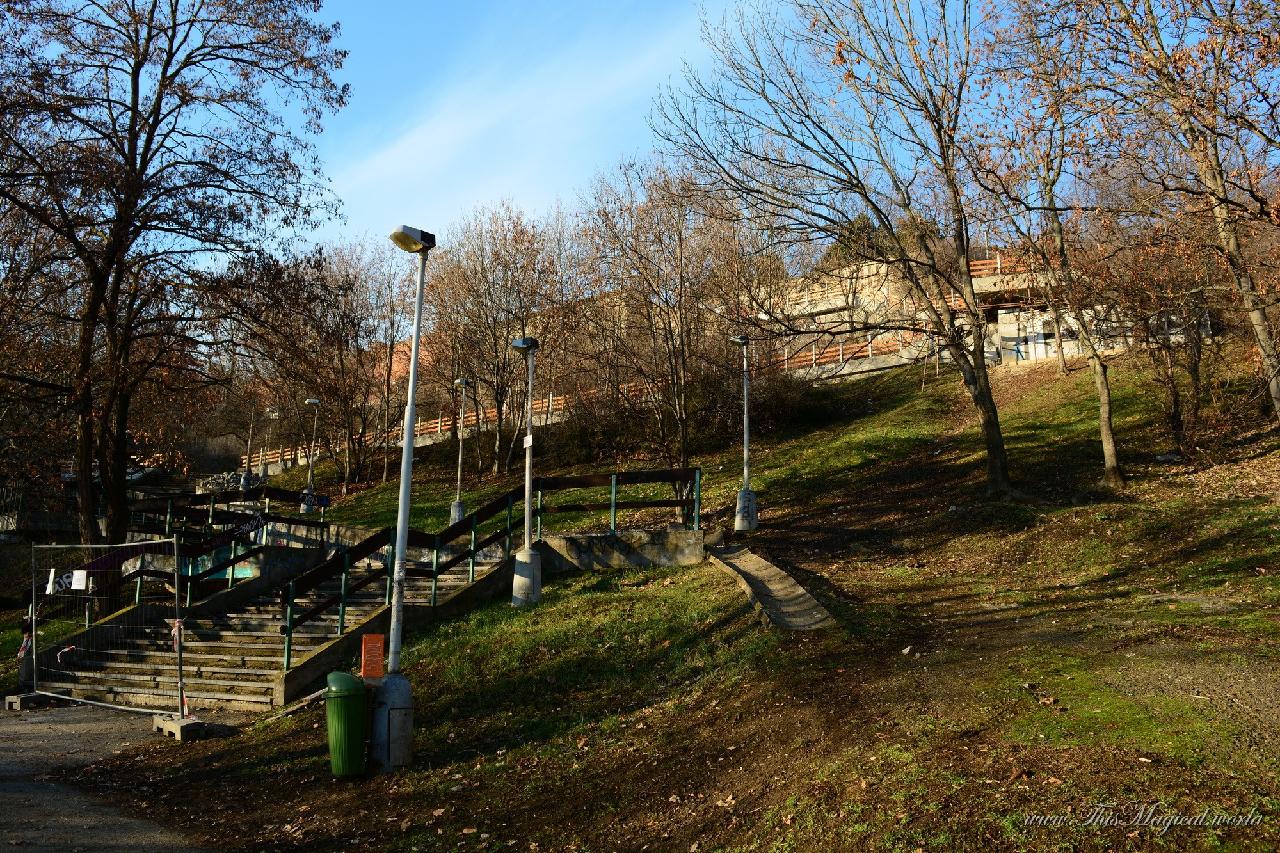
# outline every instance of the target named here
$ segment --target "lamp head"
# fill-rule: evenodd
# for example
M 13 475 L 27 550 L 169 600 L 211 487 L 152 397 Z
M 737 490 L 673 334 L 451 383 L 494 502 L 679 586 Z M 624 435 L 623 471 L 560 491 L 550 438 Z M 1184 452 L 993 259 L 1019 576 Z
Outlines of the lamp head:
M 526 336 L 512 340 L 512 347 L 523 354 L 527 355 L 537 350 L 540 346 L 539 341 L 535 338 Z
M 407 252 L 414 253 L 422 253 L 428 251 L 436 246 L 436 239 L 433 234 L 407 225 L 402 225 L 390 234 L 391 241 L 398 247 Z
M 464 387 L 469 387 L 474 383 L 468 378 L 463 377 L 455 379 L 453 384 L 457 386 Z
M 316 398 L 309 398 L 304 401 L 304 405 L 315 406 L 319 406 L 321 401 Z
M 735 344 L 741 346 L 746 346 L 749 342 L 749 338 L 744 335 L 739 335 L 730 338 L 730 341 Z

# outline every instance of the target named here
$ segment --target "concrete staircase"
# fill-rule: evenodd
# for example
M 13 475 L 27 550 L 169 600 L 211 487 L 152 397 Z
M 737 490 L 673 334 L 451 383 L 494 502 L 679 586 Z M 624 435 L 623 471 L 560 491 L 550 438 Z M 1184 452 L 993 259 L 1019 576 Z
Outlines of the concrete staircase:
M 183 680 L 189 709 L 220 708 L 244 711 L 264 711 L 283 701 L 279 684 L 285 665 L 284 613 L 278 595 L 273 590 L 224 613 L 185 619 L 183 645 Z M 177 707 L 177 658 L 169 624 L 159 623 L 129 630 L 127 636 L 111 641 L 106 648 L 87 652 L 57 667 L 41 667 L 39 689 L 84 699 L 134 707 L 172 709 Z M 306 663 L 311 656 L 340 636 L 337 606 L 294 629 L 291 647 L 291 669 Z M 349 595 L 343 620 L 344 636 L 386 609 L 386 582 L 380 579 Z M 436 605 L 442 607 L 471 584 L 465 564 L 439 576 Z M 415 608 L 431 608 L 431 578 L 409 577 L 406 588 L 406 604 Z M 295 599 L 296 615 L 341 591 L 338 577 Z M 381 562 L 364 561 L 352 567 L 351 578 L 364 577 Z M 477 564 L 475 575 L 477 583 L 495 569 L 495 564 Z

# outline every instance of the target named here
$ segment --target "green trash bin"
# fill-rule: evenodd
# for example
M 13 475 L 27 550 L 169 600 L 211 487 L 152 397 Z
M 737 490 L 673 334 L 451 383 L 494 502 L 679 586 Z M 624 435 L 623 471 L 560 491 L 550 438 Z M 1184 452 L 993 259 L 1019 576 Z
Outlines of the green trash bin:
M 347 672 L 333 672 L 328 675 L 326 698 L 327 722 L 332 773 L 336 777 L 346 777 L 364 774 L 366 759 L 365 747 L 366 737 L 366 689 L 362 680 Z

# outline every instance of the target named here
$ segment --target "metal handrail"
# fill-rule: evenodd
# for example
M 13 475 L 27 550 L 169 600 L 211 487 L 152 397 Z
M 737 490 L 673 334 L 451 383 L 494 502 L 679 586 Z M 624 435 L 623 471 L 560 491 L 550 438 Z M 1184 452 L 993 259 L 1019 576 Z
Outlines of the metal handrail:
M 657 507 L 677 507 L 689 510 L 691 528 L 700 529 L 701 468 L 689 468 L 614 472 L 607 474 L 552 476 L 533 478 L 539 506 L 535 511 L 540 526 L 542 513 L 610 509 L 611 528 L 616 530 L 617 510 Z M 294 630 L 338 606 L 340 611 L 339 634 L 344 631 L 347 596 L 385 577 L 390 591 L 390 564 L 369 571 L 352 584 L 349 580 L 352 565 L 393 543 L 393 528 L 384 528 L 352 546 L 338 548 L 337 552 L 279 587 L 285 619 L 279 630 L 285 637 L 285 670 L 292 663 L 292 638 Z M 487 547 L 503 541 L 505 555 L 510 555 L 513 536 L 523 523 L 523 513 L 514 512 L 516 504 L 524 498 L 524 486 L 518 486 L 496 496 L 472 512 L 435 533 L 408 530 L 407 545 L 432 551 L 431 568 L 409 570 L 413 577 L 431 577 L 431 606 L 438 604 L 438 582 L 440 575 L 467 561 L 469 582 L 475 582 L 475 558 Z M 689 484 L 692 493 L 686 498 L 618 501 L 618 486 L 649 483 Z M 609 503 L 569 504 L 553 507 L 541 505 L 543 492 L 610 486 Z M 297 612 L 297 598 L 341 575 L 342 590 L 311 605 L 306 611 Z M 506 512 L 505 523 L 487 534 L 479 534 L 480 525 Z M 466 536 L 468 545 L 442 561 L 441 550 Z

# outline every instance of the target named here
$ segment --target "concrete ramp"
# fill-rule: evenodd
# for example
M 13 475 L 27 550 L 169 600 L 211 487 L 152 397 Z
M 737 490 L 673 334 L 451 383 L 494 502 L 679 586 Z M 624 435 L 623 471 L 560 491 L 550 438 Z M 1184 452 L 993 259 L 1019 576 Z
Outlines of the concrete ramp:
M 707 549 L 710 560 L 733 576 L 766 623 L 783 629 L 804 631 L 821 629 L 837 624 L 829 612 L 791 576 L 781 569 L 755 555 L 744 546 L 728 546 Z

